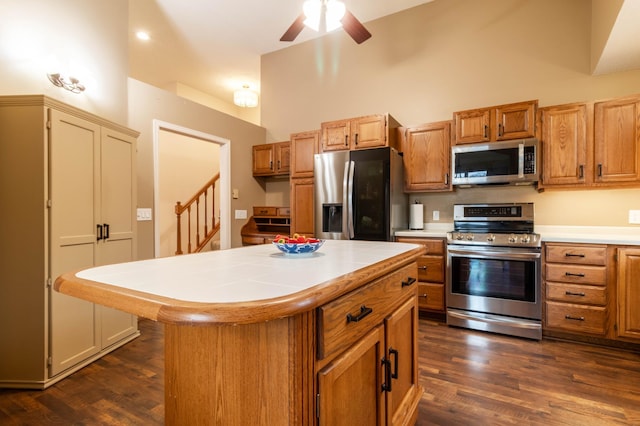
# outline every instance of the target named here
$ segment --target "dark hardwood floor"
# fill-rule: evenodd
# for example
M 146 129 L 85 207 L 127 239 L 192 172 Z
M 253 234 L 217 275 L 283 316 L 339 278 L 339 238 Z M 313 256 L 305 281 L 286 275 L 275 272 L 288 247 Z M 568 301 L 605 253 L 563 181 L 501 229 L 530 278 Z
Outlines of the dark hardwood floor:
M 419 328 L 420 350 L 420 380 L 425 390 L 419 409 L 418 425 L 640 425 L 640 354 L 579 344 L 546 340 L 539 342 L 460 329 L 421 319 Z M 44 391 L 14 390 L 0 390 L 0 425 L 144 425 L 163 424 L 163 347 L 162 326 L 151 321 L 140 320 L 142 336 Z

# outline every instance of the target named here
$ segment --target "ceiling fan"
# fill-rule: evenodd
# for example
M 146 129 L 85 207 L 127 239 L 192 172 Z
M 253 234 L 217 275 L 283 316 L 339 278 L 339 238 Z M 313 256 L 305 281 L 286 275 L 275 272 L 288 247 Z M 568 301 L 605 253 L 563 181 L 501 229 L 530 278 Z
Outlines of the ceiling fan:
M 303 5 L 303 12 L 292 24 L 279 40 L 290 42 L 294 40 L 300 33 L 305 25 L 317 31 L 319 30 L 323 21 L 327 32 L 331 31 L 342 26 L 347 33 L 351 36 L 356 43 L 360 44 L 370 38 L 371 34 L 355 16 L 345 8 L 344 3 L 338 0 L 306 0 Z

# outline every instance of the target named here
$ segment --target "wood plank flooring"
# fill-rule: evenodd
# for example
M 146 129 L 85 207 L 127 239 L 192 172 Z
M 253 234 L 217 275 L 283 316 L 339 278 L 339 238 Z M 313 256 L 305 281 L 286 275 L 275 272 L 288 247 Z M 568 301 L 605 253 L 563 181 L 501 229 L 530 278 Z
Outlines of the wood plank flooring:
M 418 425 L 640 425 L 640 354 L 579 344 L 545 340 L 541 342 L 448 327 L 442 324 L 421 319 L 419 328 L 420 350 L 420 380 L 425 390 L 419 409 Z M 161 325 L 148 320 L 140 320 L 142 336 L 44 391 L 16 390 L 0 390 L 0 425 L 163 425 L 163 334 Z

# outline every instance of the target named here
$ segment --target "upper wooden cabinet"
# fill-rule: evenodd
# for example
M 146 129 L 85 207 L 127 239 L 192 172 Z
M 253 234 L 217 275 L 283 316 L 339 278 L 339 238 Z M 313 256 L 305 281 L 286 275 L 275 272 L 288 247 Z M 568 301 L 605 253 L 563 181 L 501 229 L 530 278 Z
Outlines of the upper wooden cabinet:
M 256 145 L 253 147 L 253 176 L 275 176 L 288 175 L 290 168 L 290 141 Z
M 640 95 L 600 102 L 569 104 L 540 108 L 538 112 L 538 136 L 543 148 L 541 189 L 608 187 L 621 187 L 638 186 L 640 182 L 640 132 L 637 128 L 640 124 Z
M 291 134 L 290 142 L 291 146 L 290 178 L 304 178 L 313 177 L 314 173 L 314 155 L 318 153 L 319 147 L 320 131 L 313 131 Z
M 538 100 L 529 101 L 456 112 L 454 113 L 455 131 L 455 144 L 475 143 L 506 140 L 533 137 L 535 133 L 535 118 Z
M 404 192 L 451 191 L 452 187 L 450 183 L 451 121 L 444 121 L 406 128 L 399 128 L 399 136 L 401 143 L 401 149 L 403 153 L 404 175 Z
M 399 125 L 397 121 L 388 114 L 377 114 L 367 116 L 321 123 L 322 145 L 322 151 L 351 150 L 390 146 L 397 148 L 396 130 Z
M 638 127 L 640 123 L 640 95 L 595 103 L 594 110 L 594 160 L 595 171 L 594 182 L 599 183 L 614 183 L 619 184 L 640 182 L 640 132 Z
M 591 133 L 588 129 L 592 127 L 592 122 L 589 118 L 592 112 L 592 107 L 583 103 L 539 108 L 538 113 L 538 120 L 539 138 L 542 142 L 542 156 L 543 160 L 542 177 L 539 187 L 558 185 L 584 185 L 592 174 L 592 162 L 589 154 L 592 143 Z

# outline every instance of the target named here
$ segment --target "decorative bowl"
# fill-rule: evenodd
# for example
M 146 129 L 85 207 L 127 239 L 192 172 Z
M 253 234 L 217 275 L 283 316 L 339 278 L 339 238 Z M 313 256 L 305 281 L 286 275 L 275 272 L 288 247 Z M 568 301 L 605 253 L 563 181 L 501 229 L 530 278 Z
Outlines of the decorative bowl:
M 285 243 L 273 242 L 272 244 L 285 254 L 307 254 L 312 253 L 318 250 L 323 244 L 325 240 L 320 240 L 317 242 L 291 243 Z

